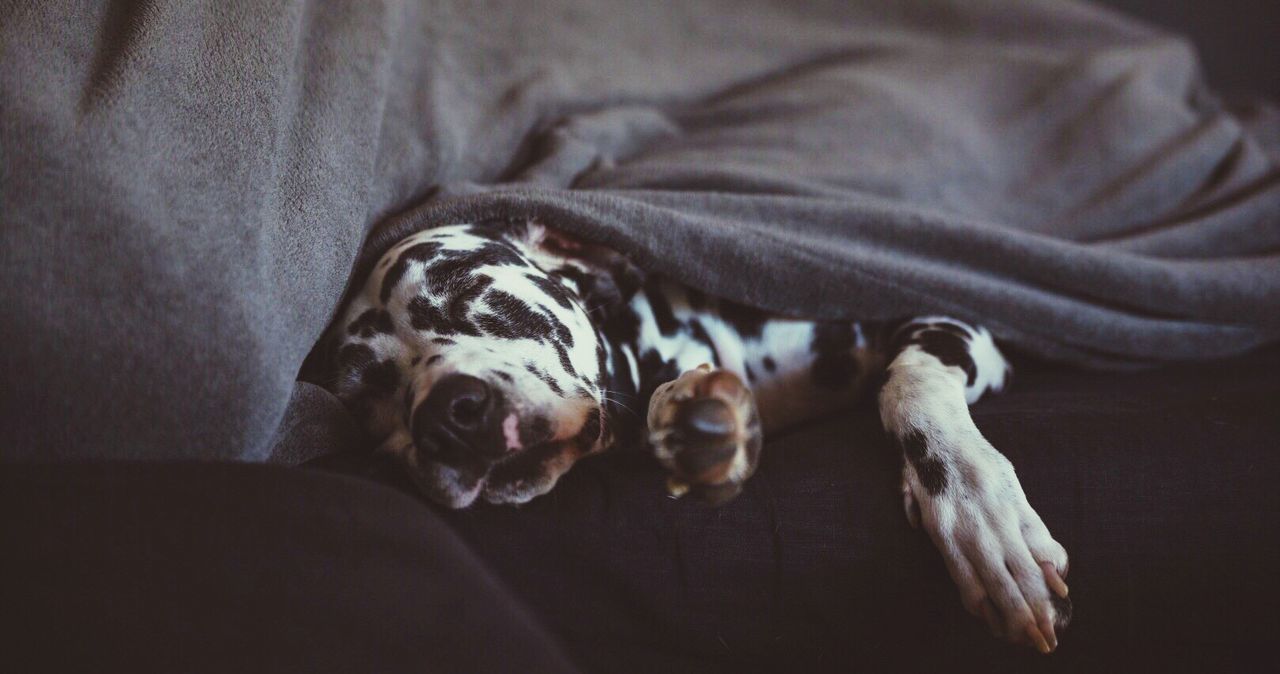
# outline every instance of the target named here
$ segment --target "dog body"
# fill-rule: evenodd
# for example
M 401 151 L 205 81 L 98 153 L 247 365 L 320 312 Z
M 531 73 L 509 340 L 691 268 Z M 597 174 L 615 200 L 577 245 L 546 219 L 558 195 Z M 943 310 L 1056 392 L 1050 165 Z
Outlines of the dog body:
M 904 456 L 902 491 L 908 520 L 926 529 L 943 555 L 968 611 L 986 620 L 994 634 L 1049 652 L 1070 615 L 1064 581 L 1068 557 L 1029 504 L 1009 462 L 981 436 L 966 408 L 986 392 L 1002 390 L 1011 372 L 988 331 L 943 316 L 882 323 L 811 321 L 774 317 L 643 273 L 614 251 L 573 240 L 534 223 L 483 223 L 436 228 L 406 237 L 383 256 L 332 330 L 333 390 L 381 443 L 381 450 L 398 456 L 427 497 L 455 509 L 475 502 L 522 503 L 548 491 L 576 460 L 612 446 L 646 446 L 669 474 L 668 490 L 719 505 L 737 495 L 758 464 L 763 434 L 845 407 L 877 386 L 882 423 Z

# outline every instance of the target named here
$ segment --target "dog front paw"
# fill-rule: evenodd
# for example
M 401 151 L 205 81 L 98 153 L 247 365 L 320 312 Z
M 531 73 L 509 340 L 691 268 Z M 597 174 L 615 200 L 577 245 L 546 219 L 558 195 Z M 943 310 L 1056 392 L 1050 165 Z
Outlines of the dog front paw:
M 674 498 L 689 493 L 711 505 L 721 505 L 736 496 L 757 466 L 762 440 L 762 434 L 753 394 L 735 373 L 702 365 L 659 387 L 651 400 L 648 421 L 650 441 L 656 458 L 669 472 L 668 491 Z
M 1057 646 L 1057 634 L 1067 626 L 1072 612 L 1065 579 L 1068 569 L 1067 552 L 1051 535 L 1038 514 L 1030 506 L 1010 464 L 992 449 L 955 473 L 966 477 L 949 484 L 944 491 L 934 494 L 924 488 L 911 465 L 906 467 L 904 490 L 908 494 L 908 518 L 913 518 L 912 505 L 917 506 L 921 523 L 943 555 L 949 571 L 960 590 L 962 602 L 969 613 L 985 621 L 994 636 L 1050 654 Z

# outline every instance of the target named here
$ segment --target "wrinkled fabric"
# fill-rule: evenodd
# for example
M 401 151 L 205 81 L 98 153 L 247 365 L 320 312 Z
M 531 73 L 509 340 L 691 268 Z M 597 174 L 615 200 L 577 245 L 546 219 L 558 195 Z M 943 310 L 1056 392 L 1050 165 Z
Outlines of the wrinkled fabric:
M 1023 351 L 1087 366 L 1128 367 L 1235 354 L 1274 339 L 1280 331 L 1280 182 L 1275 115 L 1265 108 L 1244 112 L 1220 106 L 1201 80 L 1195 52 L 1186 41 L 1092 5 L 1059 1 L 902 3 L 886 0 L 781 3 L 719 0 L 662 3 L 545 1 L 104 3 L 54 0 L 0 6 L 0 127 L 3 210 L 0 236 L 0 450 L 6 457 L 267 458 L 277 446 L 299 366 L 335 311 L 343 292 L 388 245 L 408 231 L 462 220 L 531 217 L 623 250 L 647 267 L 709 292 L 793 316 L 875 318 L 940 311 L 985 325 Z

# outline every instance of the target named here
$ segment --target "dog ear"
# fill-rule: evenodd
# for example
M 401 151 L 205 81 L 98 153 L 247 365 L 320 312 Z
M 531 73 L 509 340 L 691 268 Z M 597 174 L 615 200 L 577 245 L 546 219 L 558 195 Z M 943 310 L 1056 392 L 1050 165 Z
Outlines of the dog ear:
M 585 307 L 592 316 L 606 322 L 628 303 L 645 282 L 645 274 L 626 256 L 606 246 L 588 242 L 535 221 L 529 221 L 518 234 L 525 244 L 537 253 L 538 261 L 550 275 L 569 279 L 576 287 Z

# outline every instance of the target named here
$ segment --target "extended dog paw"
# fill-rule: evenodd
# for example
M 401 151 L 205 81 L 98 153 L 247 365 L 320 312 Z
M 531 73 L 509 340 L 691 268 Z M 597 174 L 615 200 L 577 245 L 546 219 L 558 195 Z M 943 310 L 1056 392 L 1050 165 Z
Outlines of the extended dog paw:
M 919 519 L 943 555 L 949 571 L 960 590 L 966 611 L 985 621 L 994 636 L 1050 654 L 1057 646 L 1057 634 L 1067 626 L 1072 612 L 1065 579 L 1068 571 L 1067 552 L 1051 535 L 1038 514 L 1031 508 L 1007 461 L 992 450 L 991 455 L 956 472 L 967 477 L 934 496 L 923 488 L 911 467 L 907 466 L 908 518 L 912 518 L 911 505 L 919 507 Z
M 753 394 L 735 373 L 702 365 L 659 387 L 651 399 L 648 420 L 650 439 L 656 458 L 671 474 L 668 480 L 668 491 L 674 498 L 689 493 L 713 505 L 719 505 L 735 497 L 757 466 L 762 440 L 762 434 Z

